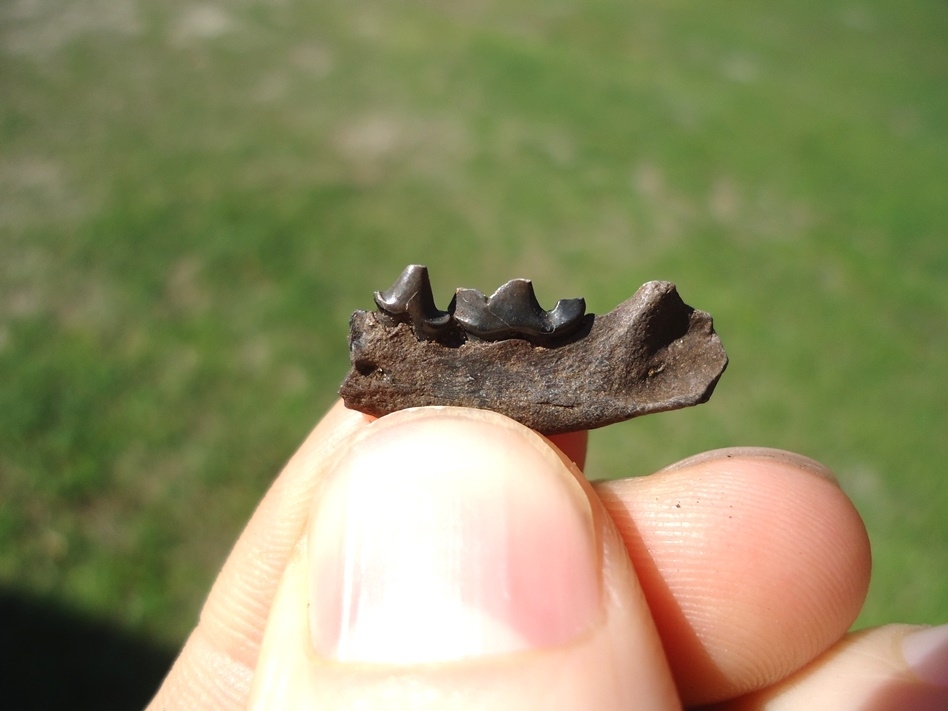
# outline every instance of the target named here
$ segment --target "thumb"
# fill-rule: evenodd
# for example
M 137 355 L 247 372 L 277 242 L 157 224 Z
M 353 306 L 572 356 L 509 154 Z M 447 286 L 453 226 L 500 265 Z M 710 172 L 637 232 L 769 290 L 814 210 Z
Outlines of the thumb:
M 664 709 L 680 707 L 656 631 L 621 539 L 582 474 L 545 439 L 509 419 L 491 412 L 451 408 L 424 408 L 394 413 L 367 426 L 320 476 L 306 535 L 294 551 L 274 600 L 254 678 L 251 709 L 331 708 L 414 709 Z

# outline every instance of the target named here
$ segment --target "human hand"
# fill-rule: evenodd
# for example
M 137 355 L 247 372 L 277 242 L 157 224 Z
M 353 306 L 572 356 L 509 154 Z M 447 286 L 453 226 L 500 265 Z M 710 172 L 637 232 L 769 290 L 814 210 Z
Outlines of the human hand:
M 890 626 L 845 637 L 867 593 L 870 565 L 869 543 L 859 515 L 825 469 L 811 460 L 775 450 L 724 450 L 697 456 L 648 477 L 589 484 L 579 472 L 585 453 L 585 433 L 546 439 L 496 413 L 455 408 L 406 410 L 374 421 L 337 404 L 310 435 L 267 493 L 238 541 L 209 595 L 197 626 L 150 709 L 630 709 L 667 709 L 718 702 L 725 708 L 935 708 L 947 698 L 948 630 Z

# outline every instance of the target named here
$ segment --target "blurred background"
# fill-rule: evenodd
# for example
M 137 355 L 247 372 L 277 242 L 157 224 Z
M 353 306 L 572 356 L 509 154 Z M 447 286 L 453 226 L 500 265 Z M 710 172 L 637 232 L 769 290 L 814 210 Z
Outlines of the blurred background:
M 428 264 L 439 306 L 461 285 L 489 292 L 511 277 L 533 278 L 541 304 L 583 295 L 591 312 L 607 312 L 651 278 L 675 281 L 685 301 L 712 314 L 732 361 L 710 404 L 635 420 L 592 433 L 589 477 L 638 476 L 706 448 L 753 444 L 797 450 L 832 466 L 867 522 L 876 564 L 869 599 L 856 627 L 891 621 L 936 623 L 948 620 L 948 413 L 948 6 L 940 0 L 740 0 L 711 4 L 669 0 L 421 1 L 187 0 L 4 0 L 0 5 L 0 659 L 5 688 L 36 707 L 93 703 L 136 709 L 148 699 L 187 633 L 230 546 L 276 473 L 329 405 L 348 367 L 347 318 L 411 263 Z

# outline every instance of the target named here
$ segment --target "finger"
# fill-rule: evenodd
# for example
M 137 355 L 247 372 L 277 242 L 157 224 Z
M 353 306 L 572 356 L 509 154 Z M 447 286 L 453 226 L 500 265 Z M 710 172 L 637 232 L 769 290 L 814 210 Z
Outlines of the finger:
M 844 711 L 898 709 L 902 711 L 931 711 L 948 708 L 948 625 L 932 628 L 897 625 L 890 625 L 849 635 L 805 668 L 774 687 L 722 704 L 718 708 L 729 711 L 817 709 L 823 708 Z
M 588 430 L 580 431 L 548 436 L 549 441 L 553 444 L 571 461 L 581 470 L 584 470 L 587 451 L 588 441 Z
M 339 443 L 365 426 L 369 419 L 337 403 L 312 432 L 272 485 L 237 542 L 215 583 L 201 613 L 200 620 L 150 707 L 154 709 L 244 709 L 264 630 L 276 589 L 294 547 L 302 535 L 316 483 L 320 463 L 339 448 Z
M 868 538 L 858 513 L 827 471 L 811 460 L 780 451 L 739 449 L 715 451 L 648 477 L 601 483 L 596 488 L 625 542 L 651 608 L 679 690 L 686 704 L 708 703 L 776 683 L 818 655 L 844 634 L 857 616 L 868 587 L 870 560 Z
M 251 695 L 251 708 L 494 709 L 654 709 L 679 708 L 661 647 L 622 541 L 581 472 L 542 437 L 497 413 L 453 408 L 424 408 L 394 413 L 367 426 L 335 464 L 329 464 L 314 500 L 308 532 L 294 551 L 273 606 Z

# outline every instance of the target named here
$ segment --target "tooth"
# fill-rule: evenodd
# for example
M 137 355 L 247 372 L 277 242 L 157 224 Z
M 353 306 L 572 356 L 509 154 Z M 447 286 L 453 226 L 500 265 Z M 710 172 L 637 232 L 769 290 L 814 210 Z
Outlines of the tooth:
M 417 338 L 421 340 L 434 340 L 451 319 L 451 313 L 436 309 L 427 268 L 422 265 L 408 265 L 391 288 L 383 292 L 375 291 L 374 298 L 379 309 L 397 322 L 411 323 Z
M 488 341 L 519 338 L 539 344 L 549 344 L 574 332 L 582 324 L 585 311 L 585 302 L 583 298 L 559 300 L 552 311 L 545 311 L 537 301 L 532 282 L 525 279 L 514 279 L 503 285 L 489 297 L 475 289 L 457 289 L 455 297 L 454 318 L 469 335 Z

